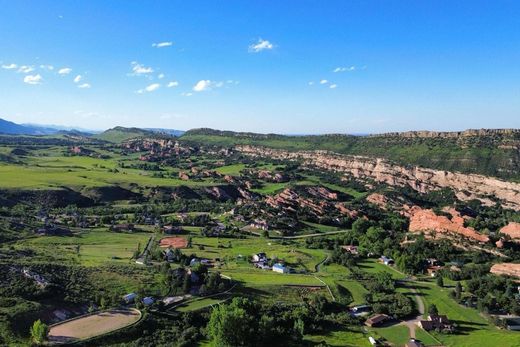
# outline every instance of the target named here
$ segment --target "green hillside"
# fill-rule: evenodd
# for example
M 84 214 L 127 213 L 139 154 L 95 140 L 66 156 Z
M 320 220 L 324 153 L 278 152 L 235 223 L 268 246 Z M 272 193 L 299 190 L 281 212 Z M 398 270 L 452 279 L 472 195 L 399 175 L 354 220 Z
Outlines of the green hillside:
M 93 136 L 93 138 L 114 143 L 120 143 L 130 139 L 136 138 L 154 136 L 158 136 L 153 132 L 137 128 L 114 127 L 116 128 L 109 129 L 99 134 Z
M 300 136 L 288 136 L 269 134 L 238 133 L 226 131 L 219 131 L 208 129 L 197 129 L 188 131 L 182 136 L 180 140 L 193 144 L 200 144 L 224 146 L 231 146 L 239 144 L 247 144 L 264 146 L 289 150 L 328 150 L 343 154 L 360 155 L 386 158 L 401 164 L 416 165 L 438 169 L 468 173 L 476 173 L 493 176 L 516 181 L 520 180 L 520 132 L 516 130 L 494 130 L 454 133 L 411 133 L 364 136 L 338 135 Z

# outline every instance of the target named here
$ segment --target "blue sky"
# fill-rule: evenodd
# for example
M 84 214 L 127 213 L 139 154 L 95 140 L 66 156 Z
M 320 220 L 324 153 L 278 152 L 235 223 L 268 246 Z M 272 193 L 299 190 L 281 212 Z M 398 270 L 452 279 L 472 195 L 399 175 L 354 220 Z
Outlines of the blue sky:
M 0 1 L 0 117 L 21 123 L 59 124 L 101 130 L 115 125 L 185 129 L 201 127 L 246 131 L 288 133 L 359 133 L 413 130 L 459 130 L 469 128 L 520 128 L 520 1 L 274 1 L 46 1 Z

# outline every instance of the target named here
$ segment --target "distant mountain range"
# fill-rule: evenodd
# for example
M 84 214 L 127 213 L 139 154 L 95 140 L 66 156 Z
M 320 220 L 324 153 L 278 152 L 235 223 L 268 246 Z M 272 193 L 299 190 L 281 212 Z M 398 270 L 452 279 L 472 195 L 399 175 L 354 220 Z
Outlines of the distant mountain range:
M 109 138 L 113 137 L 116 138 L 133 138 L 132 133 L 136 134 L 139 136 L 156 133 L 174 136 L 181 136 L 185 132 L 181 130 L 160 128 L 144 128 L 146 129 L 115 127 L 104 132 L 93 130 L 55 125 L 22 124 L 19 124 L 0 118 L 0 134 L 19 135 L 45 135 L 66 134 L 71 133 L 76 134 L 80 134 L 84 136 L 90 136 L 101 139 L 104 137 L 101 135 L 107 133 L 105 137 Z

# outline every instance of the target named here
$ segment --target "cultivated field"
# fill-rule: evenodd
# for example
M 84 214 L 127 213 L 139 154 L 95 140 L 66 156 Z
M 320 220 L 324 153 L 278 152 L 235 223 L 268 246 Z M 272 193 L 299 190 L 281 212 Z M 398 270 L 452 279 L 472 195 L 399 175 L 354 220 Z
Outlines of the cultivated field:
M 137 310 L 109 310 L 71 320 L 52 326 L 49 333 L 49 342 L 55 344 L 68 343 L 73 341 L 86 339 L 108 333 L 122 328 L 137 322 L 141 317 L 141 313 Z

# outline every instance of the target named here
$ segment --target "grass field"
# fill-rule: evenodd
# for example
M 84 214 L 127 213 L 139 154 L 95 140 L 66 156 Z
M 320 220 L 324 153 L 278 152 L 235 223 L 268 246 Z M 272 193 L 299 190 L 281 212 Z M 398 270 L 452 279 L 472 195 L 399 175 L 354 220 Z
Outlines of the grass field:
M 75 262 L 89 266 L 95 266 L 113 262 L 120 263 L 128 263 L 134 252 L 140 243 L 142 249 L 146 244 L 152 234 L 148 233 L 115 233 L 100 229 L 80 233 L 73 236 L 47 236 L 35 237 L 18 242 L 15 246 L 18 248 L 30 248 L 35 250 L 39 254 L 46 257 L 50 255 L 57 254 L 71 262 Z
M 122 328 L 138 321 L 142 314 L 136 310 L 109 310 L 82 317 L 77 319 L 70 320 L 63 323 L 52 326 L 49 332 L 49 342 L 54 343 L 66 343 L 78 340 L 82 340 L 108 333 Z
M 310 342 L 317 344 L 323 342 L 327 344 L 327 346 L 338 347 L 370 347 L 371 345 L 368 339 L 369 335 L 363 332 L 362 332 L 360 328 L 348 328 L 350 329 L 332 331 L 322 335 L 306 335 L 304 338 L 305 341 Z
M 461 347 L 471 347 L 475 346 L 484 347 L 492 347 L 496 346 L 507 347 L 516 347 L 520 346 L 520 333 L 516 332 L 500 330 L 491 324 L 474 309 L 464 307 L 456 303 L 449 295 L 448 289 L 442 289 L 433 284 L 423 284 L 417 288 L 423 296 L 426 306 L 426 312 L 431 304 L 436 304 L 440 314 L 446 314 L 450 320 L 457 324 L 457 332 L 454 334 L 445 334 L 431 333 L 446 346 Z

